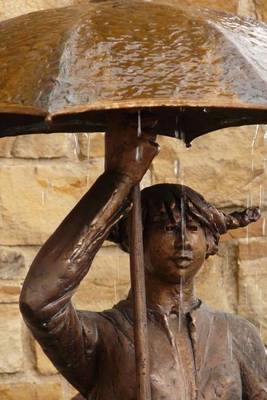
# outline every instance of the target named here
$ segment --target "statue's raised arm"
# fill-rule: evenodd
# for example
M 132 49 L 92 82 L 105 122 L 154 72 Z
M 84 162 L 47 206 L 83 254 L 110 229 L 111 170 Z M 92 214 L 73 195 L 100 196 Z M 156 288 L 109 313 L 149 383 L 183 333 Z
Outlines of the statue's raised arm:
M 81 281 L 87 273 L 96 254 L 112 227 L 130 208 L 129 194 L 134 185 L 140 181 L 158 150 L 157 144 L 144 135 L 140 139 L 136 134 L 136 130 L 131 136 L 128 132 L 122 140 L 110 163 L 113 167 L 107 169 L 78 203 L 43 246 L 37 255 L 32 264 L 24 283 L 20 298 L 20 308 L 26 323 L 49 357 L 58 369 L 83 395 L 87 396 L 96 375 L 97 349 L 99 339 L 97 317 L 95 313 L 87 314 L 85 318 L 82 313 L 77 313 L 71 302 L 71 298 Z M 135 160 L 138 146 L 142 156 L 139 160 Z

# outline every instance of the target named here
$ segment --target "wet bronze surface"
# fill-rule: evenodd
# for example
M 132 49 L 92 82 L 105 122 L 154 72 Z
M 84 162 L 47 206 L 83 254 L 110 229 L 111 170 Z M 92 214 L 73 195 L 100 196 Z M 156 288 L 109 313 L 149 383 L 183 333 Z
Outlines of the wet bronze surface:
M 0 120 L 2 135 L 8 135 L 16 125 L 5 113 L 18 113 L 24 115 L 39 115 L 42 122 L 45 115 L 77 115 L 78 121 L 84 117 L 80 112 L 85 112 L 87 121 L 92 117 L 91 130 L 98 128 L 94 121 L 104 119 L 91 114 L 97 110 L 123 109 L 158 107 L 163 110 L 163 124 L 168 118 L 164 113 L 165 107 L 187 107 L 218 108 L 219 119 L 222 108 L 244 108 L 248 120 L 251 110 L 267 110 L 267 26 L 256 21 L 243 19 L 219 12 L 187 6 L 188 2 L 156 1 L 115 1 L 86 2 L 82 5 L 39 12 L 2 22 L 0 26 Z M 57 123 L 48 122 L 44 125 L 37 126 L 25 120 L 25 125 L 32 131 L 55 131 Z M 211 124 L 208 117 L 203 114 L 200 119 L 203 126 L 202 133 L 220 128 L 217 124 Z M 267 122 L 265 115 L 258 118 L 255 122 Z M 227 125 L 231 125 L 233 119 L 228 115 Z M 27 134 L 27 127 L 20 131 Z M 239 125 L 244 121 L 239 117 Z
M 259 210 L 252 208 L 226 215 L 204 200 L 202 196 L 186 186 L 162 184 L 146 188 L 142 193 L 142 208 L 144 255 L 147 301 L 151 400 L 266 400 L 267 366 L 264 346 L 255 328 L 246 320 L 238 316 L 210 309 L 197 298 L 194 291 L 194 278 L 206 259 L 217 252 L 220 235 L 231 229 L 247 225 L 260 217 Z M 78 203 L 44 245 L 33 262 L 24 283 L 20 299 L 21 311 L 28 326 L 56 367 L 79 392 L 89 400 L 134 400 L 138 391 L 136 382 L 133 307 L 132 294 L 111 309 L 103 312 L 76 311 L 72 303 L 72 296 L 87 273 L 97 252 L 106 237 L 118 243 L 126 250 L 129 245 L 129 195 L 132 189 L 141 179 L 158 150 L 147 136 L 138 138 L 128 130 L 117 151 L 108 161 L 107 169 Z M 143 156 L 140 161 L 136 161 L 136 148 L 141 145 Z

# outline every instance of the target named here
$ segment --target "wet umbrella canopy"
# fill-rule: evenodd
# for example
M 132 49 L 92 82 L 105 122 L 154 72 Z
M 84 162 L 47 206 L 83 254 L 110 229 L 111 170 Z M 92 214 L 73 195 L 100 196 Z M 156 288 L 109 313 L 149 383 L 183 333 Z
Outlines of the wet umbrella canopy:
M 201 10 L 196 7 L 190 8 L 185 2 L 161 1 L 126 1 L 85 2 L 76 6 L 37 12 L 2 22 L 0 26 L 0 123 L 2 136 L 32 132 L 48 132 L 78 130 L 88 131 L 105 130 L 109 114 L 115 109 L 124 109 L 129 112 L 142 108 L 142 114 L 155 114 L 158 121 L 157 132 L 173 136 L 177 121 L 188 142 L 201 134 L 228 126 L 267 122 L 267 26 L 259 22 L 209 10 Z
M 142 110 L 142 119 L 152 121 L 154 132 L 171 136 L 183 137 L 188 144 L 196 137 L 208 132 L 225 127 L 267 122 L 267 26 L 254 20 L 244 19 L 218 12 L 188 7 L 186 0 L 177 2 L 156 0 L 148 1 L 134 0 L 85 2 L 76 6 L 33 13 L 0 23 L 0 136 L 33 133 L 87 131 L 109 131 L 112 135 L 107 137 L 107 158 L 125 132 L 120 126 L 110 122 L 118 110 L 131 124 L 131 119 L 137 124 L 137 111 Z M 141 354 L 147 345 L 145 334 L 144 309 L 144 279 L 133 284 L 138 294 L 135 301 L 139 308 L 139 341 L 143 343 L 137 351 L 140 363 L 140 392 L 137 399 L 150 399 L 146 358 Z M 137 265 L 137 277 L 142 271 L 142 248 L 139 190 L 137 186 L 134 191 L 132 246 L 136 251 L 132 263 Z

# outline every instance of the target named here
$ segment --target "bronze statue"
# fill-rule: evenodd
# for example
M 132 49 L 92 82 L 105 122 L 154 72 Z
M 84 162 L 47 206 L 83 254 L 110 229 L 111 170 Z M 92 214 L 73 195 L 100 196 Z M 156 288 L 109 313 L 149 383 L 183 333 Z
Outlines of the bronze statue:
M 267 399 L 267 367 L 264 347 L 255 328 L 246 320 L 238 316 L 212 310 L 198 299 L 194 292 L 194 278 L 206 258 L 217 252 L 220 235 L 228 230 L 247 225 L 259 218 L 259 210 L 252 208 L 226 215 L 205 201 L 203 197 L 188 187 L 170 184 L 163 184 L 144 189 L 142 195 L 144 249 L 146 280 L 151 391 L 153 400 L 262 400 Z M 140 181 L 158 151 L 158 147 L 148 134 L 139 138 L 128 135 L 120 145 L 120 153 L 114 154 L 111 165 L 79 202 L 44 245 L 33 262 L 24 284 L 20 300 L 21 311 L 29 328 L 55 366 L 82 395 L 91 400 L 132 400 L 136 398 L 135 363 L 133 336 L 132 299 L 130 293 L 127 299 L 119 302 L 110 310 L 100 312 L 78 311 L 74 309 L 71 299 L 80 282 L 86 275 L 97 252 L 106 238 L 115 241 L 127 252 L 129 232 L 128 214 L 131 207 L 129 195 L 133 186 Z M 141 147 L 142 159 L 136 162 L 136 146 Z

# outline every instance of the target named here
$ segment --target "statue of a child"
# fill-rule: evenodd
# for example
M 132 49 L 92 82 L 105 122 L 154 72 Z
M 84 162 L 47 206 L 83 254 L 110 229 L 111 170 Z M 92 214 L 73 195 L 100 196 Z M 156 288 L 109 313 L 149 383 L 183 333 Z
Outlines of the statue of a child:
M 162 184 L 145 189 L 142 193 L 144 250 L 145 263 L 152 400 L 262 400 L 267 399 L 267 367 L 264 347 L 255 328 L 243 318 L 210 309 L 197 298 L 194 291 L 194 278 L 208 256 L 216 253 L 220 235 L 228 230 L 243 226 L 258 219 L 260 213 L 256 208 L 226 215 L 205 201 L 203 197 L 188 187 L 170 184 Z M 133 330 L 132 298 L 130 293 L 127 299 L 120 302 L 111 309 L 103 312 L 76 311 L 70 299 L 86 274 L 97 252 L 106 238 L 114 241 L 127 251 L 128 247 L 129 225 L 127 217 L 130 207 L 129 195 L 133 186 L 141 180 L 158 150 L 157 145 L 145 135 L 141 138 L 126 137 L 119 154 L 114 154 L 112 165 L 95 183 L 65 219 L 41 249 L 34 261 L 25 280 L 20 300 L 21 311 L 29 328 L 55 366 L 82 395 L 91 400 L 132 400 L 136 398 L 135 364 Z M 136 146 L 141 147 L 142 159 L 136 162 Z

